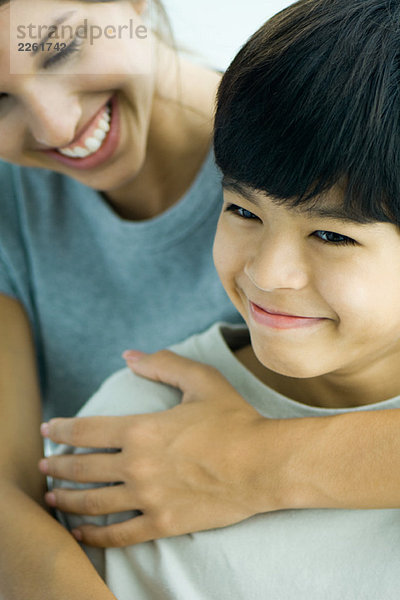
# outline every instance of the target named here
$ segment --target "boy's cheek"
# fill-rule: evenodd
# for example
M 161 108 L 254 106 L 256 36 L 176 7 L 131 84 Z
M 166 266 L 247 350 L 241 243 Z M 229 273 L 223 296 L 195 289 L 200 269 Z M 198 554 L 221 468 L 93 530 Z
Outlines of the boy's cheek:
M 213 248 L 213 257 L 215 266 L 219 276 L 224 286 L 233 278 L 240 275 L 243 271 L 246 260 L 246 245 L 243 239 L 239 236 L 238 232 L 232 232 L 221 219 L 218 226 Z
M 231 269 L 231 264 L 232 256 L 230 251 L 231 247 L 228 251 L 229 236 L 224 235 L 223 228 L 219 224 L 214 242 L 213 251 L 213 258 L 215 267 L 223 285 L 228 274 Z

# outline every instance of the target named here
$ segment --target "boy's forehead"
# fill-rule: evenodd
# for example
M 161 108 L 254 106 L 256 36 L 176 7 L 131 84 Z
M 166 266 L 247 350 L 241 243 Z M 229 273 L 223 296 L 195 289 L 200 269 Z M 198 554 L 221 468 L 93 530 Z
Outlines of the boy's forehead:
M 319 218 L 330 219 L 343 222 L 361 225 L 367 225 L 372 223 L 366 219 L 347 212 L 344 206 L 344 201 L 345 191 L 342 184 L 337 184 L 328 191 L 321 195 L 302 205 L 295 207 L 290 207 L 290 209 L 299 214 L 308 218 Z M 250 203 L 262 208 L 268 196 L 266 192 L 255 189 L 228 176 L 224 176 L 222 182 L 224 190 L 240 196 Z M 285 205 L 284 200 L 274 201 L 280 205 Z M 288 198 L 288 206 L 290 206 L 290 200 Z

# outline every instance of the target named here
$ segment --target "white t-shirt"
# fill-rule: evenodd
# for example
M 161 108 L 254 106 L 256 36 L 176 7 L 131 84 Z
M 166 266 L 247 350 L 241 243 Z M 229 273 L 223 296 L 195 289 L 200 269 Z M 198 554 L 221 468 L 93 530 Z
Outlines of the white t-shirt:
M 290 510 L 258 515 L 240 523 L 226 528 L 154 541 L 122 549 L 92 550 L 90 556 L 118 600 L 398 600 L 400 591 L 400 510 L 326 510 Z M 233 351 L 247 344 L 249 340 L 246 328 L 217 324 L 203 334 L 195 336 L 172 348 L 180 354 L 216 366 L 241 394 L 263 415 L 270 418 L 288 418 L 320 416 L 353 411 L 399 408 L 400 401 L 398 397 L 371 406 L 345 410 L 324 409 L 304 405 L 281 395 L 264 385 L 235 358 Z M 180 392 L 169 387 L 139 378 L 125 368 L 109 378 L 81 411 L 81 415 L 119 415 L 157 411 L 171 408 L 180 401 Z M 132 515 L 126 514 L 85 519 L 98 524 L 114 523 Z M 82 517 L 69 515 L 66 519 L 70 528 L 82 523 Z

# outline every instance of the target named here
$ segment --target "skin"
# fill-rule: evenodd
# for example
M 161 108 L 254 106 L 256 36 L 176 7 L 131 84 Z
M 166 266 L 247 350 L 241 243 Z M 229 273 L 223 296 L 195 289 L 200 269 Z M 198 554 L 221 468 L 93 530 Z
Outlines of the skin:
M 398 395 L 400 390 L 398 367 L 400 356 L 400 233 L 397 227 L 388 223 L 359 224 L 311 215 L 306 212 L 277 205 L 262 193 L 254 193 L 251 201 L 227 190 L 214 247 L 214 259 L 221 280 L 231 300 L 246 321 L 251 334 L 252 346 L 240 352 L 243 362 L 269 386 L 297 401 L 313 405 L 329 408 L 342 408 L 375 403 Z M 304 317 L 321 317 L 312 321 L 312 326 L 292 329 L 275 329 L 255 321 L 250 302 L 260 306 Z M 334 189 L 321 201 L 324 206 L 341 206 L 341 189 Z M 355 244 L 339 245 L 347 238 L 354 240 Z
M 209 528 L 211 511 L 213 527 L 222 527 L 261 512 L 290 508 L 377 508 L 383 506 L 379 480 L 392 482 L 386 491 L 385 506 L 397 506 L 398 489 L 389 464 L 379 464 L 375 449 L 382 446 L 379 430 L 381 417 L 387 433 L 386 450 L 393 457 L 400 452 L 395 433 L 397 411 L 357 415 L 363 446 L 372 452 L 360 454 L 352 426 L 353 415 L 318 419 L 266 420 L 247 404 L 216 371 L 165 351 L 152 356 L 132 352 L 127 356 L 129 365 L 137 374 L 178 387 L 183 391 L 183 405 L 165 413 L 111 419 L 109 434 L 104 440 L 100 418 L 56 419 L 47 424 L 42 432 L 55 441 L 79 445 L 121 447 L 122 453 L 110 455 L 106 462 L 96 454 L 89 461 L 81 456 L 52 457 L 40 466 L 43 471 L 62 478 L 83 481 L 110 481 L 115 472 L 126 483 L 103 494 L 98 489 L 89 492 L 56 490 L 48 500 L 69 512 L 104 514 L 114 502 L 122 510 L 138 506 L 144 515 L 121 524 L 102 528 L 83 526 L 76 533 L 81 539 L 97 545 L 120 546 Z M 214 246 L 214 261 L 226 291 L 248 324 L 253 343 L 236 354 L 247 368 L 274 389 L 298 401 L 317 406 L 344 408 L 385 400 L 399 393 L 400 385 L 398 374 L 400 319 L 398 314 L 400 258 L 400 235 L 395 225 L 379 223 L 365 225 L 318 217 L 280 207 L 261 194 L 252 194 L 253 201 L 227 191 Z M 303 317 L 319 317 L 311 328 L 284 330 L 272 329 L 253 321 L 248 300 Z M 341 191 L 335 188 L 323 201 L 324 207 L 341 207 Z M 341 469 L 332 477 L 333 465 L 341 464 Z M 337 244 L 349 238 L 356 243 L 345 245 Z
M 2 417 L 0 427 L 0 527 L 3 543 L 0 550 L 0 597 L 9 600 L 68 600 L 75 597 L 84 600 L 116 600 L 100 578 L 88 559 L 73 538 L 43 508 L 44 479 L 38 476 L 36 465 L 43 451 L 40 438 L 36 433 L 40 423 L 41 407 L 38 378 L 36 372 L 36 360 L 29 322 L 19 302 L 5 296 L 0 295 L 0 396 L 0 409 Z
M 70 512 L 97 515 L 142 506 L 143 517 L 114 528 L 82 528 L 78 536 L 89 544 L 101 546 L 126 545 L 160 537 L 225 525 L 259 512 L 292 507 L 360 507 L 397 506 L 400 490 L 394 477 L 390 477 L 394 457 L 400 455 L 396 416 L 381 413 L 287 422 L 261 420 L 218 373 L 166 352 L 147 357 L 132 355 L 128 365 L 139 374 L 182 388 L 185 403 L 173 411 L 141 418 L 110 419 L 97 424 L 100 440 L 92 440 L 93 421 L 72 419 L 53 422 L 42 432 L 57 441 L 84 446 L 94 444 L 124 449 L 106 465 L 104 455 L 99 454 L 89 461 L 78 457 L 54 457 L 41 464 L 41 471 L 61 478 L 86 481 L 125 481 L 123 486 L 77 493 L 57 490 L 48 502 Z M 137 78 L 127 73 L 126 56 L 131 56 L 123 46 L 111 55 L 109 48 L 101 56 L 110 56 L 111 75 L 73 77 L 58 72 L 51 78 L 37 70 L 27 74 L 9 76 L 8 4 L 0 8 L 0 61 L 0 90 L 7 96 L 0 121 L 0 156 L 13 162 L 56 170 L 103 190 L 111 206 L 125 219 L 152 218 L 173 204 L 189 186 L 202 163 L 211 141 L 213 104 L 219 76 L 180 60 L 179 80 L 174 55 L 165 50 L 151 72 Z M 113 91 L 117 91 L 122 109 L 124 132 L 112 169 L 105 168 L 95 174 L 74 171 L 43 154 L 41 150 L 68 143 Z M 314 290 L 314 294 L 302 297 L 316 309 L 327 309 L 330 331 L 340 330 L 340 317 L 326 290 Z M 62 4 L 91 12 L 93 20 L 106 20 L 111 5 L 45 1 L 35 4 L 35 17 L 45 4 L 59 11 Z M 141 6 L 121 2 L 119 10 L 140 22 Z M 382 458 L 382 431 L 386 441 L 387 465 Z M 48 12 L 43 22 L 52 22 L 57 14 Z M 314 389 L 314 403 L 326 402 Z M 364 433 L 361 441 L 354 437 L 354 428 Z M 360 442 L 364 450 L 364 463 L 359 457 Z M 308 373 L 308 380 L 317 379 L 318 374 Z M 177 95 L 177 81 L 181 81 L 181 93 Z M 61 597 L 58 589 L 48 597 Z M 275 358 L 277 367 L 282 358 L 278 353 Z M 183 461 L 184 469 L 174 468 Z M 334 466 L 343 465 L 340 474 Z M 25 10 L 33 11 L 29 1 Z M 199 490 L 204 491 L 199 505 Z M 292 356 L 293 370 L 297 360 Z
M 3 94 L 0 98 L 0 158 L 17 164 L 50 169 L 68 175 L 89 186 L 104 192 L 109 202 L 122 217 L 139 219 L 156 216 L 176 202 L 191 184 L 209 149 L 212 130 L 212 106 L 220 77 L 215 73 L 178 59 L 173 51 L 155 40 L 149 31 L 147 39 L 121 37 L 116 40 L 101 38 L 91 45 L 87 39 L 72 56 L 47 66 L 48 52 L 40 52 L 32 59 L 29 52 L 16 52 L 18 38 L 9 35 L 10 4 L 0 9 L 0 90 Z M 133 22 L 135 27 L 143 25 L 141 14 L 145 6 L 144 2 L 123 1 L 106 3 L 75 2 L 71 0 L 41 0 L 33 5 L 27 0 L 13 0 L 12 14 L 17 13 L 16 22 L 27 25 L 31 23 L 53 24 L 60 15 L 71 14 L 62 24 L 75 29 L 87 19 L 88 23 L 104 29 L 106 25 Z M 89 170 L 80 171 L 57 161 L 42 151 L 67 146 L 113 94 L 117 94 L 120 108 L 121 136 L 117 149 L 109 161 Z M 10 72 L 10 50 L 16 63 L 15 72 Z
M 179 59 L 165 46 L 156 41 L 152 69 L 140 74 L 127 58 L 136 56 L 134 49 L 126 41 L 112 48 L 104 39 L 86 49 L 84 58 L 58 64 L 51 72 L 43 70 L 40 54 L 33 60 L 27 52 L 18 56 L 20 73 L 10 73 L 10 48 L 17 49 L 9 34 L 10 4 L 1 4 L 0 12 L 0 157 L 14 163 L 57 171 L 103 191 L 107 201 L 125 219 L 144 219 L 158 215 L 178 200 L 191 184 L 210 148 L 212 132 L 212 113 L 219 75 Z M 9 429 L 2 434 L 1 488 L 8 491 L 2 495 L 2 514 L 7 517 L 0 527 L 9 541 L 2 554 L 1 589 L 10 600 L 81 597 L 103 599 L 114 597 L 103 584 L 77 544 L 39 505 L 43 503 L 44 479 L 35 468 L 40 456 L 42 444 L 39 435 L 40 401 L 35 370 L 35 358 L 26 317 L 21 306 L 13 300 L 1 296 L 0 317 L 4 346 L 1 350 L 2 378 L 2 412 L 15 417 L 15 427 L 8 418 Z M 112 160 L 94 171 L 79 171 L 60 163 L 43 151 L 68 145 L 114 92 L 118 95 L 122 122 L 120 143 Z M 18 16 L 28 22 L 52 24 L 64 10 L 73 11 L 73 25 L 87 17 L 90 22 L 99 24 L 131 19 L 140 25 L 143 3 L 118 2 L 113 4 L 44 1 L 35 3 L 13 0 L 13 10 L 18 6 L 23 11 Z M 14 383 L 15 353 L 19 365 L 17 381 L 25 381 L 23 394 Z M 20 577 L 20 562 L 30 566 L 25 578 Z M 16 352 L 10 349 L 7 339 L 17 340 L 20 344 Z M 8 432 L 17 430 L 22 434 L 10 443 Z M 102 73 L 87 74 L 101 62 Z M 41 546 L 46 538 L 46 551 L 38 555 L 36 549 Z M 24 414 L 24 430 L 16 419 Z M 69 575 L 72 571 L 77 575 L 73 582 Z M 23 378 L 25 370 L 29 372 L 29 377 Z

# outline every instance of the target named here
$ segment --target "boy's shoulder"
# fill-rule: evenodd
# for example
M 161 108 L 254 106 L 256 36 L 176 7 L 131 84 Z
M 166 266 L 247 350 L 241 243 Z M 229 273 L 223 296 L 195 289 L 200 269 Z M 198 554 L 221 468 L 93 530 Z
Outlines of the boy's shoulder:
M 78 416 L 89 416 L 97 414 L 114 416 L 128 414 L 141 414 L 163 410 L 171 408 L 180 402 L 181 396 L 180 390 L 164 384 L 145 379 L 131 372 L 127 367 L 118 371 L 105 380 L 97 392 L 91 397 L 78 414 Z M 216 323 L 203 333 L 194 335 L 181 342 L 170 347 L 168 349 L 186 358 L 200 362 L 218 368 L 223 374 L 227 375 L 230 368 L 230 364 L 236 362 L 230 348 L 233 350 L 249 337 L 245 326 L 222 323 Z

